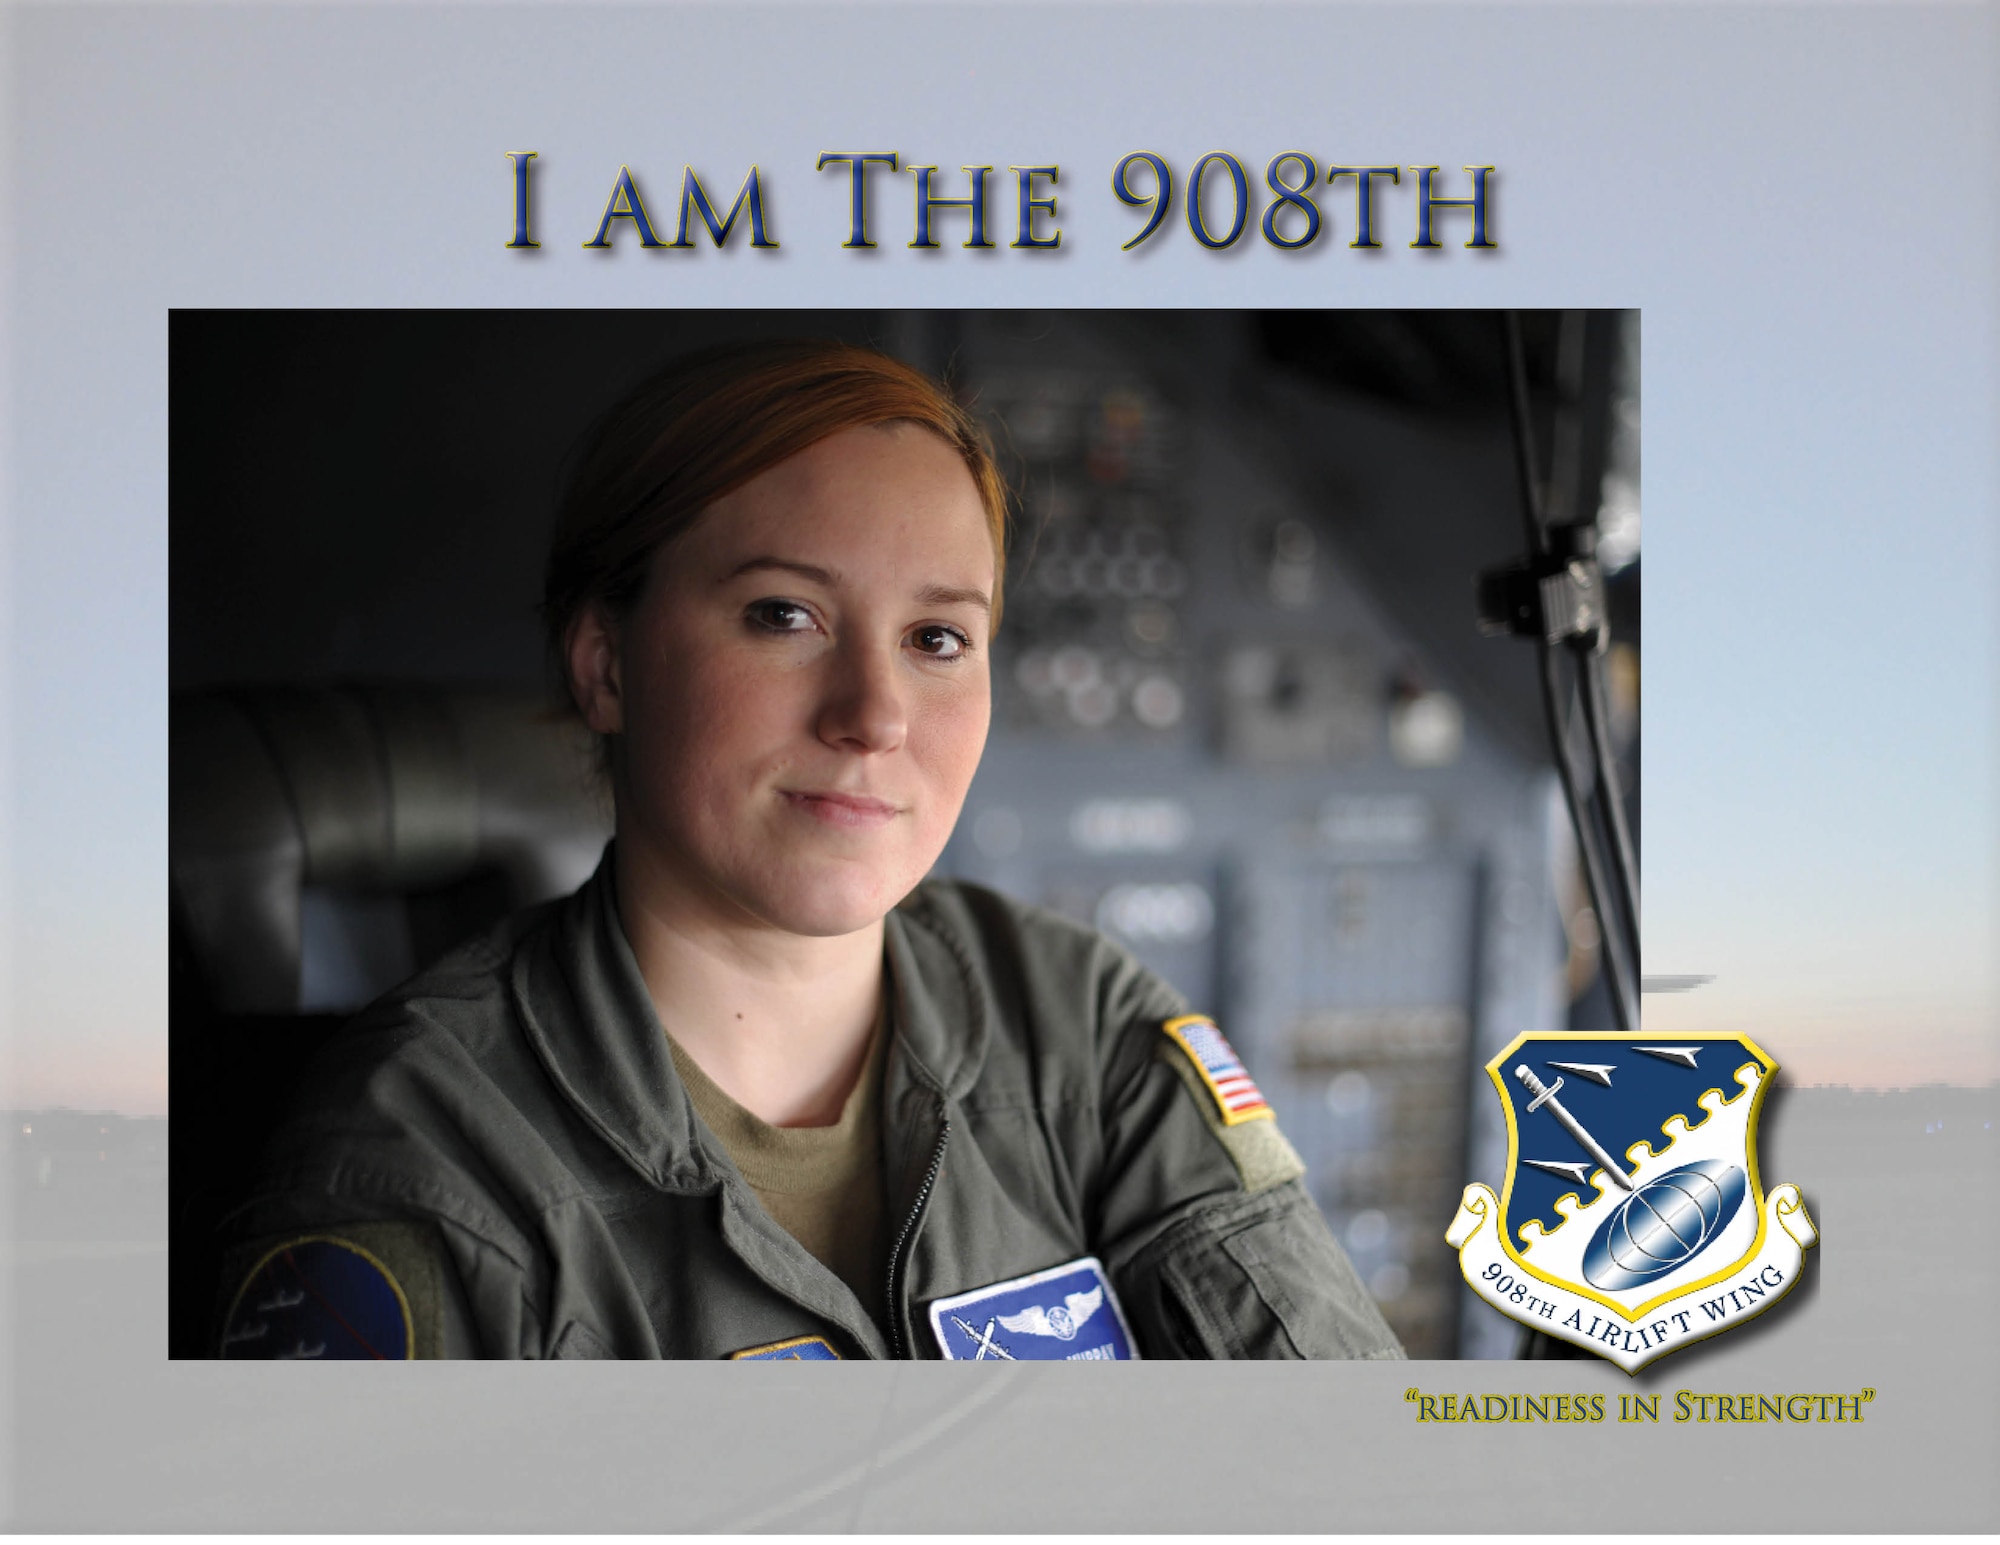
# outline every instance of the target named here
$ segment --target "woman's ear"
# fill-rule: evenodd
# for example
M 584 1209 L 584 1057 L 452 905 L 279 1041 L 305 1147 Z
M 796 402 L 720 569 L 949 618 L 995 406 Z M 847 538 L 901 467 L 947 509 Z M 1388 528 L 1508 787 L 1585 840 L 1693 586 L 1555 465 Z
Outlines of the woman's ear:
M 592 603 L 584 608 L 570 629 L 566 653 L 571 694 L 587 726 L 597 734 L 614 734 L 622 731 L 622 700 L 617 632 L 601 603 Z

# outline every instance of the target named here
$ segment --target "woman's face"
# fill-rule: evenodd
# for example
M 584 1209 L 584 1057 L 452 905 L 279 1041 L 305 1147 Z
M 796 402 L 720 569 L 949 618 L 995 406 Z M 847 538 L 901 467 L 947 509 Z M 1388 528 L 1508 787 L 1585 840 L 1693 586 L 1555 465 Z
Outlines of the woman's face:
M 591 727 L 617 733 L 620 861 L 638 864 L 642 897 L 665 885 L 678 903 L 812 937 L 850 933 L 881 919 L 929 870 L 950 834 L 982 752 L 990 718 L 989 615 L 997 564 L 980 496 L 958 453 L 928 429 L 902 424 L 842 430 L 716 502 L 655 564 L 633 612 L 602 640 L 594 682 L 587 625 L 570 656 Z

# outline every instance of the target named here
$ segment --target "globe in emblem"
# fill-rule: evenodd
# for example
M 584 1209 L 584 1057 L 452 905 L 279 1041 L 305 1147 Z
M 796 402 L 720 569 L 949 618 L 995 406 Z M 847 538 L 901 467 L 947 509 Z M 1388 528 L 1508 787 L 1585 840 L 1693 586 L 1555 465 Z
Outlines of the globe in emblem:
M 1067 1309 L 1061 1305 L 1050 1308 L 1047 1316 L 1050 1327 L 1061 1340 L 1073 1339 L 1076 1334 L 1076 1326 L 1073 1318 Z
M 1587 1246 L 1583 1263 L 1584 1278 L 1597 1288 L 1614 1291 L 1657 1279 L 1691 1260 L 1719 1234 L 1739 1209 L 1746 1193 L 1745 1171 L 1722 1160 L 1705 1160 L 1654 1177 L 1624 1199 Z

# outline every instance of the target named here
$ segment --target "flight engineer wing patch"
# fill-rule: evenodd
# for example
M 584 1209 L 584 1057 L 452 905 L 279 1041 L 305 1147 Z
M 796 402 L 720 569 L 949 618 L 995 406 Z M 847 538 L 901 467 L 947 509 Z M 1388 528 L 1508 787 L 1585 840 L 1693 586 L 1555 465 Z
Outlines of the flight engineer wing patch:
M 1095 1257 L 1086 1258 L 931 1303 L 928 1315 L 943 1357 L 950 1360 L 1136 1360 L 1139 1356 L 1108 1278 Z
M 1222 1122 L 1230 1126 L 1257 1119 L 1274 1119 L 1274 1114 L 1228 1041 L 1210 1018 L 1200 1015 L 1186 1015 L 1165 1021 L 1161 1029 L 1188 1056 L 1217 1105 Z

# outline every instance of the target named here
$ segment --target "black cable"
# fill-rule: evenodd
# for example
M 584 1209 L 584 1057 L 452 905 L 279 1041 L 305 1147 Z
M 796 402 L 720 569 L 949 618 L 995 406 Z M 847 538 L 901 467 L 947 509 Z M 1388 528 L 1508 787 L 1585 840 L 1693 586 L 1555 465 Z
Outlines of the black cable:
M 1537 647 L 1544 709 L 1550 724 L 1557 769 L 1576 834 L 1580 858 L 1599 931 L 1601 953 L 1618 1030 L 1627 1033 L 1637 1028 L 1631 993 L 1633 980 L 1625 955 L 1625 942 L 1616 915 L 1605 905 L 1610 898 L 1599 851 L 1599 843 L 1588 805 L 1576 787 L 1576 774 L 1560 724 L 1558 705 L 1561 697 L 1555 648 L 1544 642 Z
M 1600 630 L 1589 649 L 1581 642 L 1573 642 L 1585 734 L 1595 769 L 1594 802 L 1627 932 L 1623 935 L 1635 977 L 1640 974 L 1641 944 L 1638 867 L 1629 832 L 1611 739 Z M 1583 311 L 1563 312 L 1558 334 L 1558 388 L 1562 406 L 1557 417 L 1547 516 L 1576 521 L 1584 510 L 1582 410 L 1588 323 Z M 1601 621 L 1608 628 L 1608 612 Z
M 1573 642 L 1585 734 L 1595 769 L 1594 802 L 1601 832 L 1606 838 L 1610 865 L 1626 930 L 1623 936 L 1635 976 L 1639 975 L 1642 937 L 1637 862 L 1628 827 L 1611 738 L 1600 629 L 1587 648 L 1583 641 Z M 1582 467 L 1582 398 L 1584 387 L 1587 324 L 1585 312 L 1563 312 L 1558 334 L 1558 389 L 1562 404 L 1556 422 L 1547 516 L 1576 521 L 1586 506 Z M 1608 627 L 1608 612 L 1601 621 Z
M 1572 309 L 1561 314 L 1557 335 L 1557 387 L 1560 406 L 1553 425 L 1545 518 L 1551 525 L 1576 519 L 1582 507 L 1583 416 L 1579 408 L 1583 392 L 1588 323 L 1584 312 Z
M 1602 657 L 1594 652 L 1579 661 L 1583 708 L 1596 763 L 1601 802 L 1612 839 L 1613 874 L 1618 883 L 1621 906 L 1630 925 L 1633 948 L 1636 954 L 1640 938 L 1640 892 L 1637 863 L 1610 744 L 1609 718 Z
M 1607 612 L 1589 640 L 1572 641 L 1585 735 L 1595 775 L 1592 801 L 1623 919 L 1623 938 L 1635 978 L 1640 974 L 1642 936 L 1637 863 L 1627 823 L 1610 730 L 1602 646 L 1609 619 Z M 1588 506 L 1583 485 L 1582 426 L 1587 324 L 1584 312 L 1570 311 L 1562 314 L 1558 337 L 1558 387 L 1561 403 L 1556 423 L 1547 517 L 1579 521 Z
M 1574 829 L 1591 903 L 1599 925 L 1600 949 L 1618 1030 L 1628 1033 L 1636 1028 L 1636 985 L 1624 956 L 1625 943 L 1618 919 L 1607 903 L 1611 900 L 1591 819 L 1576 786 L 1576 774 L 1567 742 L 1555 650 L 1543 635 L 1536 640 L 1543 705 L 1557 770 Z M 1528 393 L 1525 354 L 1518 312 L 1503 312 L 1518 487 L 1531 556 L 1538 560 L 1547 554 L 1547 536 L 1541 514 L 1541 495 Z M 1615 779 L 1606 797 L 1616 798 Z M 1601 769 L 1597 779 L 1602 790 L 1604 780 Z
M 1503 327 L 1506 341 L 1509 392 L 1516 457 L 1517 482 L 1530 559 L 1539 559 L 1547 554 L 1547 538 L 1542 516 L 1540 483 L 1526 380 L 1525 354 L 1518 312 L 1503 312 Z
M 1583 805 L 1590 811 L 1601 863 L 1607 863 L 1627 931 L 1621 934 L 1632 979 L 1639 978 L 1640 940 L 1637 869 L 1630 857 L 1630 840 L 1623 809 L 1616 760 L 1608 744 L 1609 717 L 1602 683 L 1600 655 L 1574 644 L 1569 652 L 1574 663 L 1574 684 L 1565 743 L 1570 746 Z M 1620 841 L 1627 845 L 1622 853 L 1617 849 Z

